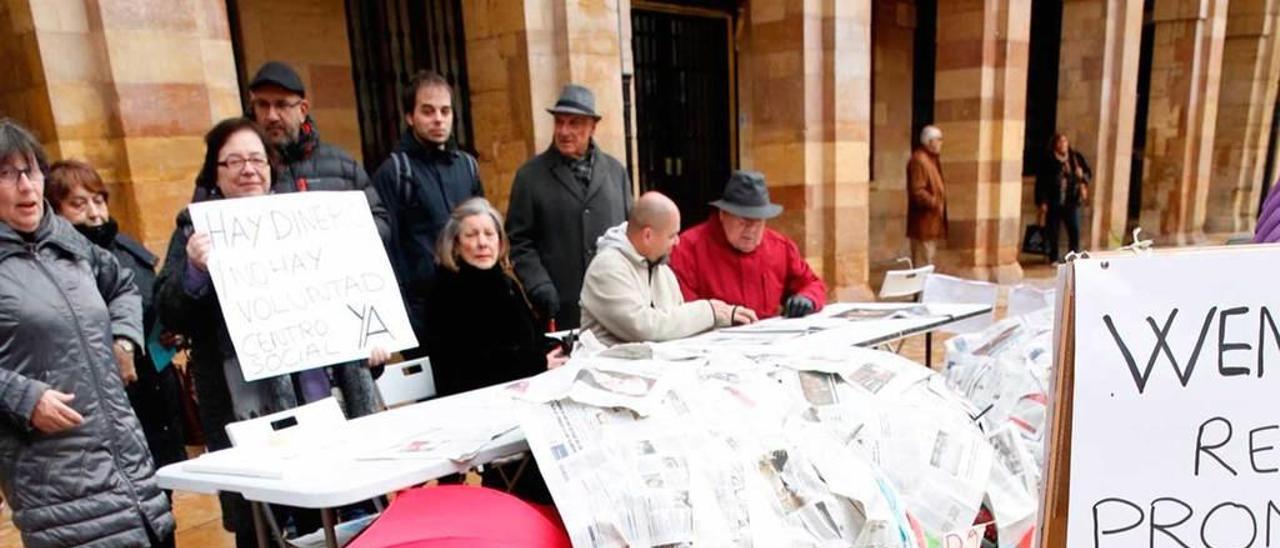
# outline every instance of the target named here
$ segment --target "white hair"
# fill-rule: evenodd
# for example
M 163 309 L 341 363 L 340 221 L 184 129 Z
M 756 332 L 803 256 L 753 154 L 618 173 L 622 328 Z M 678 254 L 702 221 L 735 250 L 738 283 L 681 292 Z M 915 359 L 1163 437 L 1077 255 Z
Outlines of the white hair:
M 928 125 L 921 129 L 920 138 L 920 145 L 928 145 L 929 142 L 934 139 L 942 139 L 942 131 L 937 127 L 933 125 Z

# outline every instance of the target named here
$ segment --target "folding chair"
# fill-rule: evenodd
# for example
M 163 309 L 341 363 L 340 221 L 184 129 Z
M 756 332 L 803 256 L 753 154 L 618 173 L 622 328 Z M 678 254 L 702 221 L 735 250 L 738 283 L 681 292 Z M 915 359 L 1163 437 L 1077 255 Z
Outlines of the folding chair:
M 303 445 L 329 435 L 346 422 L 346 418 L 336 399 L 332 397 L 277 413 L 226 425 L 225 429 L 233 448 L 264 448 L 281 447 L 292 444 Z M 260 546 L 265 544 L 266 534 L 262 527 L 264 520 L 278 546 L 285 548 L 296 545 L 285 537 L 284 531 L 277 522 L 268 504 L 251 501 Z M 334 508 L 321 509 L 322 520 L 326 530 L 336 528 Z M 381 512 L 383 508 L 381 500 L 373 499 L 374 505 Z
M 1051 308 L 1055 306 L 1055 289 L 1042 289 L 1024 284 L 1020 284 L 1011 289 L 1008 299 L 1006 317 L 1011 318 L 1031 313 L 1046 308 Z
M 999 286 L 988 282 L 963 279 L 935 273 L 927 276 L 921 298 L 922 303 L 942 303 L 987 304 L 993 308 L 990 313 L 947 325 L 939 330 L 953 334 L 961 334 L 979 331 L 994 323 L 994 310 L 999 296 Z M 926 334 L 926 366 L 931 368 L 932 352 L 932 331 Z
M 887 271 L 879 293 L 879 300 L 906 298 L 911 301 L 918 301 L 924 286 L 925 279 L 934 272 L 935 267 L 931 265 L 913 269 L 910 258 L 900 258 L 897 262 L 904 262 L 908 265 L 908 269 Z M 880 349 L 896 353 L 900 353 L 905 343 L 905 339 L 900 339 L 895 343 L 886 343 L 879 345 Z
M 904 270 L 891 270 L 887 272 L 879 294 L 880 300 L 909 297 L 915 301 L 924 289 L 926 279 L 933 274 L 935 268 L 932 264 L 917 268 L 911 268 Z
M 386 365 L 383 374 L 377 379 L 376 384 L 385 404 L 388 408 L 420 401 L 436 396 L 436 388 L 429 358 L 423 358 Z

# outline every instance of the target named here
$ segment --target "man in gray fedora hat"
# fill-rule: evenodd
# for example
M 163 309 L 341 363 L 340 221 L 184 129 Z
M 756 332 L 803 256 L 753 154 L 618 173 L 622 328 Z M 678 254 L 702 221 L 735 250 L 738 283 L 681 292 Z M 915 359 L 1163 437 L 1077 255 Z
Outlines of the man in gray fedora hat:
M 749 307 L 762 319 L 780 314 L 790 317 L 803 316 L 821 309 L 825 303 L 826 287 L 801 255 L 796 244 L 780 233 L 766 227 L 766 221 L 781 214 L 782 206 L 771 202 L 763 173 L 751 171 L 735 171 L 726 185 L 721 199 L 711 202 L 718 210 L 706 221 L 685 231 L 680 237 L 681 243 L 671 254 L 670 261 L 686 300 L 716 299 Z
M 544 152 L 525 163 L 517 172 L 512 184 L 507 221 L 507 227 L 515 269 L 533 304 L 544 320 L 553 320 L 557 329 L 576 328 L 580 323 L 579 298 L 586 269 L 596 251 L 596 241 L 609 228 L 626 220 L 633 202 L 628 172 L 618 160 L 599 149 L 592 138 L 601 115 L 596 111 L 594 94 L 583 85 L 567 84 L 554 106 L 546 110 L 555 118 L 554 142 Z

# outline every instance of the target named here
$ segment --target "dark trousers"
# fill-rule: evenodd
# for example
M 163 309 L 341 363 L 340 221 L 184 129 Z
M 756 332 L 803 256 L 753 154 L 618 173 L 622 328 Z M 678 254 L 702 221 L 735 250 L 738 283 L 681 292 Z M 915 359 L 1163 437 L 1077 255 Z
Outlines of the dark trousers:
M 1059 238 L 1061 226 L 1065 225 L 1068 238 L 1068 251 L 1077 253 L 1080 249 L 1080 207 L 1050 207 L 1046 216 L 1045 231 L 1045 237 L 1048 248 L 1050 262 L 1056 262 L 1059 258 Z

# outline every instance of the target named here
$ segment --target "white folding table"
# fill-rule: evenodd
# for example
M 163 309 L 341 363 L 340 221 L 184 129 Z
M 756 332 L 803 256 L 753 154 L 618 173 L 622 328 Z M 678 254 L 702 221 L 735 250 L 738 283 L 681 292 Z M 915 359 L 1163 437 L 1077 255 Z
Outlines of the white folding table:
M 161 488 L 205 493 L 236 492 L 253 504 L 260 546 L 266 547 L 260 504 L 277 504 L 321 510 L 328 545 L 336 548 L 333 509 L 364 501 L 526 451 L 528 446 L 518 426 L 518 406 L 497 386 L 406 406 L 344 422 L 344 430 L 333 434 L 340 439 L 360 440 L 360 445 L 292 457 L 278 479 L 218 473 L 194 472 L 186 469 L 189 462 L 171 464 L 156 472 Z M 919 334 L 929 335 L 936 328 L 992 311 L 990 305 L 928 304 L 928 316 L 851 321 L 846 325 L 786 339 L 779 337 L 779 344 L 794 343 L 802 339 L 805 345 L 830 343 L 858 346 L 872 346 Z M 484 421 L 509 421 L 513 429 L 494 439 L 467 462 L 461 463 L 444 458 L 405 460 L 362 460 L 352 456 L 360 452 L 389 446 L 411 434 L 438 427 L 441 437 L 455 431 L 460 438 L 477 423 L 469 418 L 485 417 Z M 825 313 L 832 314 L 855 307 L 870 310 L 893 310 L 921 305 L 913 303 L 833 303 Z M 261 458 L 261 453 L 229 448 L 215 453 L 224 460 Z

